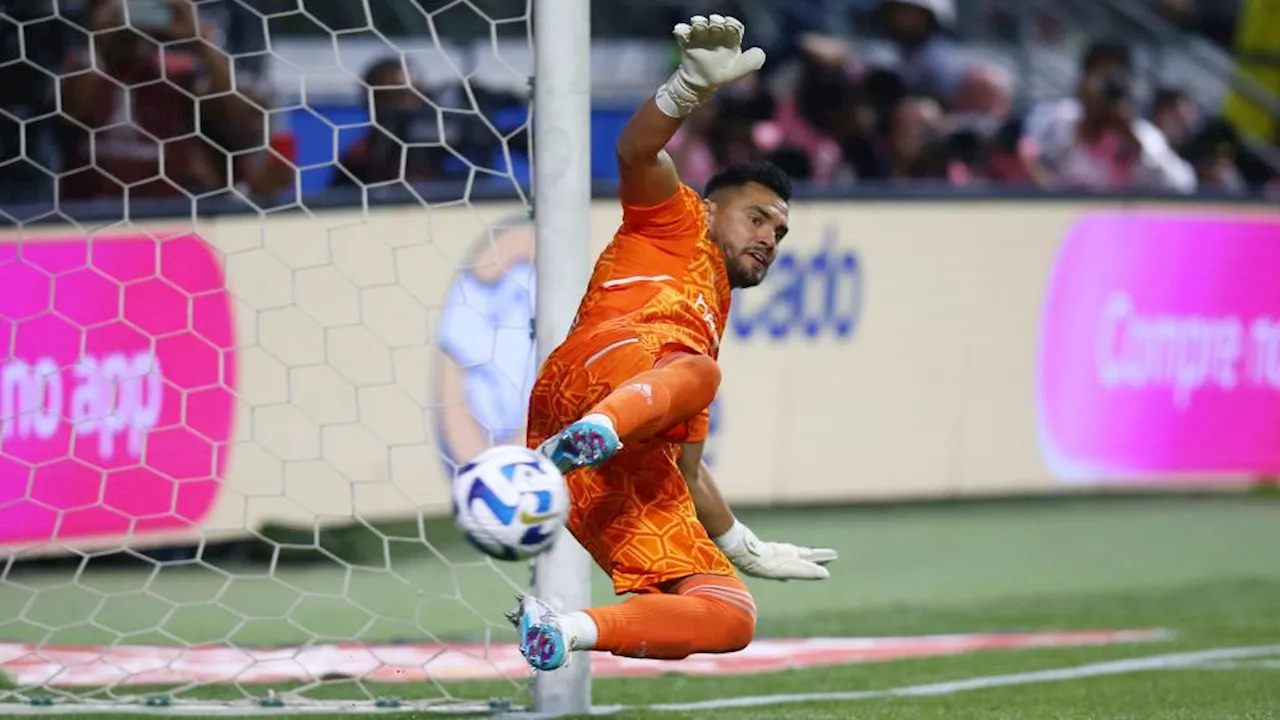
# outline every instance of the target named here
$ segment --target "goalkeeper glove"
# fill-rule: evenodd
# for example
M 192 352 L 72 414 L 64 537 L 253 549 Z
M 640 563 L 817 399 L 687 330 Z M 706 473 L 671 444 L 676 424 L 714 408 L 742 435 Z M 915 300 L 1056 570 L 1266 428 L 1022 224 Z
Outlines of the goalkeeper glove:
M 755 577 L 779 580 L 817 580 L 829 578 L 829 572 L 825 565 L 837 559 L 837 552 L 831 549 L 802 547 L 786 543 L 761 542 L 753 532 L 739 521 L 735 521 L 732 528 L 713 540 L 735 567 L 745 574 Z
M 742 52 L 741 43 L 746 28 L 737 19 L 713 14 L 708 17 L 694 16 L 689 23 L 678 23 L 673 30 L 681 55 L 680 66 L 656 92 L 655 101 L 662 113 L 674 118 L 684 118 L 700 104 L 712 96 L 717 88 L 734 82 L 760 69 L 765 62 L 765 52 L 758 47 Z

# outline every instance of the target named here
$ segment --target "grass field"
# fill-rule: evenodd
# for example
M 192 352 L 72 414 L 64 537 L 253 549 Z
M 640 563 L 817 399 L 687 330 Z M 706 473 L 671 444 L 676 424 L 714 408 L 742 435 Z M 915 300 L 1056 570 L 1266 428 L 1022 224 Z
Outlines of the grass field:
M 624 718 L 1150 718 L 1280 718 L 1280 501 L 1267 497 L 1081 499 L 755 512 L 743 516 L 761 536 L 836 547 L 842 554 L 829 581 L 811 584 L 749 581 L 760 605 L 760 637 L 846 637 L 1088 629 L 1167 629 L 1173 634 L 1159 641 L 1101 647 L 1007 650 L 737 676 L 594 679 L 594 703 Z M 408 529 L 384 558 L 364 556 L 350 572 L 331 560 L 279 566 L 228 560 L 219 567 L 186 566 L 9 568 L 0 591 L 0 640 L 68 644 L 174 644 L 231 640 L 250 646 L 299 643 L 313 637 L 374 642 L 423 639 L 423 627 L 439 640 L 514 639 L 500 616 L 527 575 L 524 566 L 505 567 L 506 578 L 455 541 L 445 526 L 426 530 L 439 555 L 413 550 Z M 505 697 L 527 704 L 522 682 L 360 684 L 338 680 L 320 683 L 305 694 L 319 699 L 373 698 Z M 262 695 L 268 688 L 226 686 L 179 692 L 185 698 L 237 699 Z M 1179 654 L 1243 647 L 1265 648 L 1252 657 Z M 30 708 L 36 718 L 62 717 L 67 708 Z M 743 708 L 687 704 L 720 700 L 749 704 Z M 795 694 L 790 702 L 750 705 L 780 694 Z M 610 597 L 601 577 L 595 599 Z M 131 694 L 160 688 L 127 688 Z M 274 717 L 292 717 L 287 706 Z

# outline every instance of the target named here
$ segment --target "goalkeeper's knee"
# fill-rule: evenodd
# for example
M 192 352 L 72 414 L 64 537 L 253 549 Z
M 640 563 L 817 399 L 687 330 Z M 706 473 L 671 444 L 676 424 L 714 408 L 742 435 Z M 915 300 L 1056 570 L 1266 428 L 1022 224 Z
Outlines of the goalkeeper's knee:
M 727 605 L 716 615 L 717 621 L 712 628 L 712 632 L 704 652 L 717 653 L 735 652 L 746 648 L 754 638 L 756 619 L 754 612 L 749 612 L 735 605 Z
M 754 637 L 757 617 L 755 601 L 746 587 L 737 577 L 702 575 L 690 579 L 681 585 L 677 592 L 682 595 L 698 599 L 711 606 L 711 612 L 707 614 L 706 621 L 695 627 L 697 651 L 713 653 L 735 652 L 748 646 Z

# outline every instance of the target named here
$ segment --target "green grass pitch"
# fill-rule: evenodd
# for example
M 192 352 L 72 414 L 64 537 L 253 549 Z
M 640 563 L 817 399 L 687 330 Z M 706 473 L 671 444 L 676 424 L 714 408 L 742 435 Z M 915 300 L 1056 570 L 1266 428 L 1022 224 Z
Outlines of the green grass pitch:
M 1009 650 L 742 676 L 594 679 L 594 702 L 600 706 L 626 706 L 610 718 L 871 718 L 1211 719 L 1280 718 L 1280 651 L 1248 658 L 1133 670 L 1076 676 L 1102 663 L 1216 649 L 1280 644 L 1280 501 L 1269 497 L 1076 499 L 759 511 L 743 515 L 761 537 L 837 547 L 841 556 L 829 581 L 814 583 L 748 581 L 759 603 L 761 637 L 862 636 L 1116 628 L 1164 628 L 1174 633 L 1170 640 L 1104 647 Z M 233 641 L 249 645 L 296 644 L 312 637 L 383 642 L 396 638 L 424 640 L 418 626 L 438 630 L 437 640 L 514 639 L 500 617 L 514 590 L 528 579 L 524 565 L 504 566 L 505 578 L 454 539 L 446 526 L 427 526 L 427 537 L 440 554 L 423 553 L 412 528 L 395 530 L 376 563 L 360 558 L 349 572 L 331 559 L 277 566 L 236 560 L 218 568 L 200 566 L 8 568 L 0 589 L 0 641 L 106 644 L 124 632 L 130 644 Z M 317 698 L 511 697 L 518 705 L 530 701 L 522 685 L 508 682 L 363 685 L 335 681 L 307 694 Z M 823 693 L 863 693 L 854 697 L 734 708 L 650 709 L 657 704 Z M 263 694 L 267 688 L 219 686 L 181 694 L 187 698 L 236 699 Z M 1034 671 L 1063 671 L 994 688 L 992 678 L 1023 677 Z M 32 718 L 82 717 L 56 708 L 31 708 Z M 597 577 L 596 600 L 610 598 L 603 577 Z M 129 720 L 146 715 L 131 711 L 112 716 Z M 293 718 L 287 707 L 271 717 Z

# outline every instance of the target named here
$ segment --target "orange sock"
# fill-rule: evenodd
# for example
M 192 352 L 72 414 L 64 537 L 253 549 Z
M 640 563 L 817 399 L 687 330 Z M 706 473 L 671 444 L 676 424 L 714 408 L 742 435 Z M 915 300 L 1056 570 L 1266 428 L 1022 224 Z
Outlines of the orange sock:
M 736 577 L 709 575 L 695 575 L 683 582 L 673 594 L 648 594 L 635 596 L 619 604 L 585 611 L 596 626 L 595 649 L 626 657 L 662 659 L 682 659 L 694 653 L 726 653 L 744 649 L 754 637 L 756 610 L 754 602 L 745 585 Z
M 714 401 L 720 381 L 720 371 L 716 362 L 708 356 L 682 353 L 671 357 L 657 367 L 634 376 L 617 388 L 587 413 L 604 415 L 610 419 L 621 443 L 643 441 L 695 416 Z

